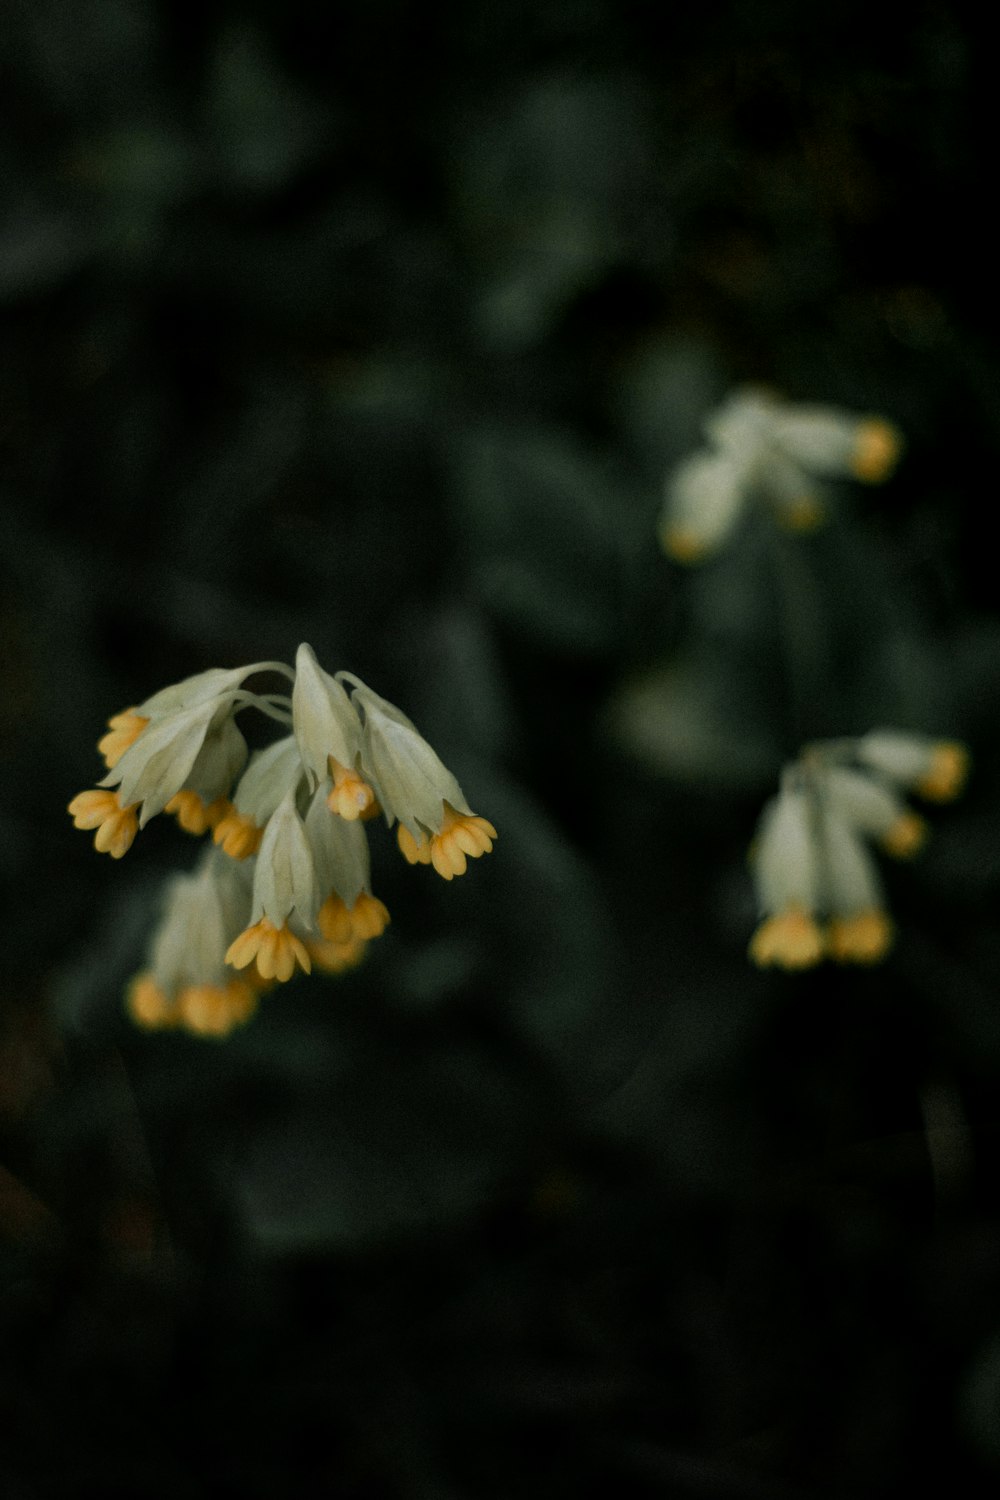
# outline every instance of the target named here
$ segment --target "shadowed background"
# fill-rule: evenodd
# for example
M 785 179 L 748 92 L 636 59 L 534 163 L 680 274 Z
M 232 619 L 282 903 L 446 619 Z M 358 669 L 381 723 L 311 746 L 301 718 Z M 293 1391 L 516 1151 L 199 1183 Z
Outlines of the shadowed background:
M 0 464 L 4 938 L 0 1014 L 0 1469 L 7 1495 L 278 1496 L 305 1485 L 359 1500 L 624 1494 L 718 1497 L 883 1496 L 920 1476 L 963 1496 L 994 1494 L 1000 1457 L 998 733 L 995 557 L 982 546 L 981 503 L 994 489 L 1000 431 L 994 249 L 979 219 L 995 79 L 959 6 L 915 5 L 906 31 L 878 29 L 868 7 L 845 2 L 819 18 L 790 3 L 720 5 L 709 14 L 601 1 L 497 7 L 206 3 L 191 22 L 155 0 L 8 0 L 1 29 Z M 140 1033 L 122 1014 L 122 985 L 141 964 L 162 881 L 197 853 L 169 818 L 153 822 L 120 864 L 98 857 L 63 809 L 100 771 L 94 746 L 109 715 L 204 667 L 292 655 L 307 639 L 327 670 L 352 669 L 411 715 L 501 834 L 495 852 L 450 886 L 402 862 L 386 829 L 373 825 L 373 884 L 394 919 L 356 974 L 294 981 L 225 1043 Z M 928 852 L 887 879 L 898 944 L 881 968 L 762 976 L 744 956 L 756 915 L 745 856 L 761 806 L 803 740 L 888 724 L 967 740 L 975 762 L 967 795 L 936 813 Z M 880 490 L 843 486 L 816 537 L 777 541 L 750 515 L 722 555 L 699 571 L 677 569 L 655 543 L 664 474 L 698 443 L 704 414 L 744 380 L 894 420 L 909 444 L 898 474 Z

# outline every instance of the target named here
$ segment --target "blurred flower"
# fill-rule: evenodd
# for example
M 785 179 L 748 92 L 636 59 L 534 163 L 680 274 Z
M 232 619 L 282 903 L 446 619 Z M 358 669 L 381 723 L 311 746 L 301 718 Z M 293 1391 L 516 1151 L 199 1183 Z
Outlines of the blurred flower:
M 962 789 L 968 773 L 968 752 L 963 745 L 950 741 L 936 741 L 926 736 L 888 730 L 878 730 L 867 734 L 858 744 L 858 757 L 866 765 L 883 774 L 892 781 L 928 800 L 939 802 L 951 801 Z
M 921 848 L 927 832 L 925 821 L 902 802 L 896 786 L 903 785 L 926 797 L 941 800 L 944 787 L 954 796 L 967 769 L 967 752 L 961 746 L 894 731 L 878 731 L 859 739 L 845 739 L 812 744 L 783 772 L 780 793 L 764 808 L 751 856 L 761 920 L 748 949 L 755 964 L 796 970 L 814 966 L 825 956 L 842 963 L 875 963 L 885 956 L 893 942 L 893 925 L 886 911 L 878 870 L 869 841 L 894 858 L 909 858 Z
M 811 530 L 824 520 L 825 479 L 853 478 L 869 484 L 883 482 L 894 469 L 902 447 L 902 439 L 894 425 L 879 417 L 861 417 L 833 408 L 788 403 L 763 390 L 751 387 L 733 394 L 704 422 L 709 447 L 690 456 L 668 475 L 659 532 L 664 551 L 678 562 L 698 562 L 723 546 L 750 500 L 767 503 L 780 524 L 796 531 Z
M 128 1012 L 136 1023 L 148 1029 L 182 1028 L 198 1035 L 224 1036 L 250 1018 L 257 1008 L 258 986 L 234 975 L 225 962 L 226 948 L 241 925 L 250 902 L 250 888 L 241 870 L 216 851 L 208 849 L 194 872 L 175 877 L 168 883 L 162 916 L 152 939 L 149 967 L 131 981 L 126 998 Z

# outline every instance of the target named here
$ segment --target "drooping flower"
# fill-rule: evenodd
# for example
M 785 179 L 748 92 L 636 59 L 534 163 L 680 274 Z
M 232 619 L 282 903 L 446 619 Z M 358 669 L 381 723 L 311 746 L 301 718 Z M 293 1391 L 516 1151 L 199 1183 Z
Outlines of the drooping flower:
M 340 674 L 353 684 L 352 699 L 363 715 L 361 763 L 383 809 L 389 826 L 399 820 L 398 843 L 408 863 L 430 863 L 446 881 L 465 873 L 468 858 L 477 858 L 490 851 L 497 832 L 490 822 L 472 812 L 457 781 L 409 719 L 351 674 Z
M 809 968 L 820 961 L 825 951 L 824 938 L 816 915 L 820 904 L 820 862 L 815 826 L 815 809 L 808 791 L 791 770 L 784 775 L 782 789 L 763 811 L 753 854 L 755 882 L 762 921 L 751 941 L 750 955 L 758 965 L 776 965 L 789 969 Z
M 292 697 L 293 726 L 301 758 L 310 775 L 312 787 L 330 778 L 332 785 L 328 793 L 328 807 L 349 822 L 363 818 L 375 810 L 375 792 L 359 771 L 361 743 L 361 723 L 356 709 L 343 685 L 319 666 L 312 648 L 304 642 L 299 646 L 296 657 L 296 674 Z
M 253 875 L 253 890 L 249 922 L 227 948 L 225 960 L 239 970 L 254 962 L 262 979 L 289 980 L 297 966 L 310 973 L 311 962 L 301 934 L 315 930 L 316 884 L 312 852 L 296 807 L 294 789 L 289 789 L 269 820 L 263 836 Z
M 365 830 L 357 820 L 345 820 L 331 812 L 328 802 L 329 780 L 318 784 L 305 819 L 305 830 L 313 856 L 318 902 L 316 925 L 324 940 L 344 946 L 356 940 L 365 942 L 382 934 L 390 919 L 386 906 L 371 894 L 369 852 Z
M 354 966 L 389 923 L 389 912 L 372 891 L 365 821 L 381 808 L 390 826 L 399 821 L 399 844 L 411 862 L 431 863 L 446 880 L 464 872 L 468 860 L 490 851 L 497 830 L 471 811 L 455 778 L 404 714 L 348 673 L 326 674 L 309 645 L 302 643 L 293 669 L 280 662 L 259 662 L 235 670 L 213 669 L 173 685 L 112 717 L 99 746 L 109 771 L 100 786 L 75 796 L 69 807 L 77 827 L 94 831 L 96 848 L 120 859 L 145 823 L 166 809 L 195 837 L 211 832 L 213 843 L 194 873 L 171 882 L 147 967 L 129 986 L 126 1006 L 136 1023 L 148 1028 L 180 1027 L 196 1034 L 222 1036 L 251 1016 L 263 989 L 290 979 L 298 969 L 338 973 Z M 284 735 L 251 756 L 234 716 L 251 706 L 285 727 Z M 250 692 L 244 682 L 252 673 L 274 671 L 292 680 L 292 694 Z
M 125 751 L 132 745 L 149 723 L 149 718 L 140 714 L 134 707 L 111 716 L 108 721 L 108 731 L 98 742 L 98 749 L 104 758 L 106 767 L 112 769 Z
M 295 795 L 305 776 L 295 735 L 287 735 L 253 755 L 234 793 L 232 802 L 217 822 L 213 831 L 213 839 L 232 859 L 243 860 L 258 851 L 266 824 L 289 791 Z
M 130 848 L 139 828 L 135 804 L 122 805 L 119 795 L 112 791 L 96 789 L 77 794 L 67 808 L 73 818 L 75 827 L 87 830 L 96 829 L 94 845 L 98 852 L 106 852 L 116 859 L 120 859 Z
M 258 987 L 232 974 L 224 962 L 227 946 L 243 921 L 250 901 L 250 886 L 239 869 L 209 847 L 194 872 L 172 878 L 168 885 L 162 915 L 153 937 L 148 968 L 134 978 L 126 994 L 127 1010 L 135 1022 L 147 1029 L 181 1028 L 202 1036 L 222 1037 L 249 1019 L 258 1005 Z
M 952 800 L 961 792 L 968 774 L 969 760 L 967 748 L 958 742 L 900 731 L 884 729 L 870 732 L 859 741 L 857 753 L 862 763 L 881 773 L 899 786 L 929 801 L 944 802 Z
M 663 549 L 676 561 L 694 564 L 718 550 L 728 538 L 748 503 L 756 499 L 768 507 L 780 524 L 797 531 L 812 530 L 825 515 L 825 481 L 845 477 L 872 484 L 888 479 L 901 453 L 902 440 L 896 428 L 883 418 L 860 416 L 835 408 L 787 402 L 764 390 L 749 387 L 730 396 L 703 424 L 710 446 L 691 455 L 667 476 L 659 533 Z
M 133 809 L 138 830 L 170 804 L 188 826 L 197 826 L 199 819 L 194 797 L 209 822 L 207 809 L 225 798 L 246 757 L 246 744 L 232 717 L 241 705 L 267 703 L 241 687 L 251 673 L 282 666 L 274 663 L 256 663 L 241 669 L 211 669 L 157 693 L 137 707 L 112 716 L 109 731 L 98 743 L 109 772 L 99 784 L 99 792 L 115 788 L 119 814 Z M 70 808 L 74 817 L 95 818 L 99 809 L 106 812 L 105 825 L 117 814 L 106 800 L 100 803 L 89 793 L 75 799 Z M 125 838 L 125 823 L 118 823 L 114 837 L 99 828 L 97 846 L 119 857 L 129 847 L 135 832 L 129 817 L 131 837 Z M 86 821 L 76 826 L 97 826 Z
M 898 790 L 902 785 L 942 800 L 943 790 L 954 796 L 967 767 L 967 752 L 959 745 L 893 731 L 879 731 L 858 739 L 845 739 L 812 744 L 783 772 L 781 791 L 764 809 L 753 852 L 754 879 L 762 920 L 750 942 L 749 955 L 757 965 L 805 969 L 828 957 L 840 963 L 871 964 L 883 959 L 893 942 L 894 926 L 886 910 L 878 868 L 868 843 L 872 841 L 893 858 L 909 858 L 919 850 L 928 834 L 924 820 L 904 804 Z

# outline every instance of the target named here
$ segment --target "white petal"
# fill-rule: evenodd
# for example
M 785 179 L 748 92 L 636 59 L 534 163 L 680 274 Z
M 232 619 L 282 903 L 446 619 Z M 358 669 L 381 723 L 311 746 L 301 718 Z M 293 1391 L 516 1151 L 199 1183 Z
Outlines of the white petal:
M 823 818 L 823 844 L 825 880 L 824 903 L 829 914 L 838 917 L 847 917 L 883 904 L 881 884 L 875 862 L 867 847 L 846 821 L 828 808 Z
M 328 757 L 332 755 L 343 767 L 353 768 L 360 748 L 361 728 L 359 718 L 342 684 L 320 667 L 311 646 L 305 643 L 299 646 L 296 658 L 296 674 L 292 697 L 293 726 L 303 763 L 310 772 L 313 785 L 325 778 L 328 771 Z
M 158 983 L 169 994 L 175 989 L 186 985 L 224 982 L 226 975 L 224 957 L 229 939 L 224 906 L 217 877 L 217 864 L 211 853 L 192 873 L 176 877 L 168 883 L 163 914 L 152 943 L 151 966 Z
M 161 811 L 169 800 L 186 785 L 187 778 L 204 741 L 213 717 L 218 710 L 215 702 L 210 700 L 192 708 L 152 722 L 129 748 L 99 785 L 103 787 L 118 786 L 122 805 L 142 802 L 139 820 L 140 828 Z
M 208 803 L 228 795 L 236 778 L 246 764 L 248 753 L 246 742 L 233 717 L 227 716 L 219 727 L 210 729 L 190 771 L 186 785 Z
M 778 398 L 764 388 L 748 386 L 733 393 L 708 416 L 703 425 L 704 431 L 714 445 L 737 454 L 746 463 L 752 463 L 763 445 L 767 442 L 774 413 L 779 407 Z
M 362 765 L 366 775 L 376 787 L 380 801 L 390 823 L 397 817 L 418 839 L 422 828 L 436 834 L 443 825 L 443 803 L 447 800 L 458 812 L 471 813 L 458 782 L 406 716 L 363 684 L 358 682 L 352 697 L 363 713 Z
M 668 553 L 686 544 L 702 552 L 711 552 L 723 543 L 733 528 L 747 494 L 750 477 L 750 464 L 743 456 L 724 450 L 716 452 L 698 452 L 685 461 L 668 477 L 665 501 L 659 529 L 662 542 Z
M 238 812 L 250 817 L 260 826 L 265 825 L 289 789 L 296 789 L 304 773 L 295 736 L 289 735 L 254 753 L 233 795 L 233 800 Z
M 816 835 L 816 811 L 813 797 L 804 789 L 785 788 L 766 806 L 759 825 L 754 854 L 754 877 L 760 910 L 765 915 L 776 913 L 790 906 L 797 906 L 810 913 L 816 910 L 819 902 L 820 873 Z
M 835 815 L 839 816 L 859 832 L 877 838 L 885 834 L 905 811 L 904 805 L 889 787 L 873 775 L 840 767 L 831 767 L 824 775 L 821 782 L 823 793 Z
M 302 922 L 311 923 L 315 907 L 315 875 L 310 847 L 301 821 L 296 810 L 294 789 L 290 788 L 268 822 L 258 855 L 254 881 L 252 923 L 265 916 L 276 926 L 282 925 L 294 908 Z
M 159 691 L 146 700 L 135 709 L 138 714 L 153 719 L 199 706 L 213 699 L 217 699 L 238 688 L 245 677 L 255 670 L 257 664 L 233 669 L 209 669 Z
M 931 767 L 936 742 L 932 737 L 893 730 L 876 730 L 868 733 L 858 741 L 856 752 L 860 760 L 904 786 L 912 785 L 927 775 Z
M 784 405 L 772 416 L 772 433 L 774 441 L 793 459 L 813 474 L 833 477 L 852 475 L 859 438 L 865 419 L 834 408 L 808 405 Z
M 333 891 L 351 907 L 362 890 L 370 890 L 370 868 L 368 842 L 364 824 L 359 820 L 348 821 L 330 811 L 326 800 L 332 784 L 327 780 L 318 786 L 305 819 L 305 830 L 312 852 L 317 884 L 317 899 L 320 904 Z

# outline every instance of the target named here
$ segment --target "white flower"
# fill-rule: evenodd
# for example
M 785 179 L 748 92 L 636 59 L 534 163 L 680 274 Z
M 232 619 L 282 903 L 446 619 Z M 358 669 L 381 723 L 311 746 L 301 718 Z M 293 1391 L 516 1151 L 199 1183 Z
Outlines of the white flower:
M 232 859 L 243 860 L 259 850 L 264 828 L 287 793 L 296 794 L 305 776 L 295 735 L 287 735 L 252 755 L 246 769 L 235 790 L 232 804 L 215 823 L 213 839 Z
M 311 801 L 305 820 L 305 830 L 312 852 L 318 891 L 323 899 L 333 892 L 348 906 L 352 906 L 361 892 L 370 890 L 370 863 L 367 836 L 363 825 L 357 821 L 347 821 L 331 813 L 327 803 L 328 782 L 319 785 Z
M 695 452 L 672 472 L 660 524 L 660 538 L 665 551 L 677 561 L 692 562 L 716 550 L 729 536 L 743 507 L 749 481 L 749 468 L 739 455 L 728 450 Z
M 77 827 L 93 831 L 95 847 L 117 859 L 128 851 L 141 825 L 166 808 L 195 836 L 211 831 L 216 845 L 194 875 L 174 881 L 153 946 L 151 966 L 129 986 L 128 1007 L 136 1022 L 149 1027 L 179 1025 L 203 1034 L 223 1034 L 253 1011 L 260 982 L 288 981 L 298 968 L 339 972 L 358 961 L 370 940 L 385 930 L 390 914 L 371 891 L 368 844 L 363 821 L 382 807 L 408 861 L 431 864 L 447 881 L 465 872 L 468 860 L 490 851 L 497 830 L 471 811 L 456 780 L 404 714 L 348 673 L 325 673 L 308 643 L 300 644 L 295 670 L 280 662 L 260 662 L 230 670 L 213 668 L 154 694 L 139 705 L 112 716 L 99 745 L 109 772 L 98 788 L 80 793 L 68 806 Z M 251 756 L 233 716 L 251 705 L 291 730 Z M 293 680 L 293 693 L 254 694 L 242 685 L 247 676 L 270 670 Z M 233 978 L 232 967 L 257 977 Z
M 302 761 L 310 775 L 312 788 L 330 776 L 333 783 L 329 795 L 329 807 L 345 819 L 354 820 L 368 812 L 376 801 L 374 791 L 358 773 L 357 766 L 361 745 L 361 722 L 344 686 L 319 666 L 312 648 L 305 642 L 299 646 L 296 658 L 296 674 L 292 697 L 293 726 Z
M 354 685 L 353 700 L 364 716 L 362 764 L 375 787 L 389 825 L 398 819 L 417 837 L 425 830 L 437 833 L 442 826 L 445 801 L 459 812 L 471 813 L 457 781 L 412 723 L 398 708 L 376 694 L 358 679 L 350 678 Z
M 860 761 L 928 800 L 951 801 L 961 790 L 967 777 L 969 760 L 966 748 L 957 742 L 907 732 L 884 729 L 870 732 L 859 741 L 857 751 Z
M 902 442 L 896 429 L 884 419 L 858 416 L 835 408 L 787 403 L 768 392 L 751 388 L 734 393 L 703 425 L 711 447 L 686 459 L 668 476 L 659 531 L 664 550 L 678 561 L 695 562 L 719 548 L 727 539 L 751 497 L 768 503 L 781 523 L 795 530 L 811 529 L 823 518 L 823 479 L 849 477 L 874 484 L 887 478 L 898 458 Z
M 316 881 L 311 849 L 296 807 L 294 788 L 289 788 L 265 828 L 254 872 L 250 919 L 246 928 L 233 940 L 226 953 L 226 961 L 241 970 L 255 961 L 261 978 L 288 980 L 298 964 L 308 974 L 311 960 L 299 932 L 314 930 L 316 906 Z
M 246 741 L 232 716 L 228 715 L 207 734 L 188 775 L 185 789 L 193 792 L 205 803 L 213 803 L 227 796 L 247 762 L 248 752 Z
M 344 951 L 381 934 L 390 920 L 385 905 L 371 894 L 368 844 L 363 826 L 355 820 L 349 821 L 332 814 L 328 806 L 328 782 L 319 784 L 305 819 L 305 829 L 313 855 L 319 903 L 315 924 L 326 942 L 340 945 Z
M 754 878 L 762 920 L 750 943 L 750 957 L 760 965 L 774 964 L 790 969 L 810 967 L 825 955 L 844 963 L 873 963 L 885 956 L 893 940 L 893 926 L 885 908 L 878 868 L 866 841 L 876 839 L 884 852 L 900 859 L 914 855 L 926 839 L 925 821 L 905 805 L 893 784 L 910 786 L 928 796 L 954 795 L 967 767 L 967 751 L 953 742 L 940 742 L 885 729 L 857 738 L 813 743 L 783 772 L 781 792 L 763 811 L 753 853 Z
M 227 947 L 244 922 L 249 903 L 249 886 L 232 863 L 210 850 L 193 873 L 173 878 L 168 884 L 163 912 L 151 945 L 149 966 L 129 986 L 127 1001 L 131 1017 L 146 1028 L 182 1027 L 200 1035 L 222 1036 L 249 1019 L 258 1005 L 255 987 L 234 976 L 224 963 Z
M 818 962 L 823 954 L 823 938 L 815 916 L 820 903 L 821 875 L 820 849 L 817 838 L 815 801 L 810 790 L 791 771 L 786 771 L 781 792 L 764 809 L 752 857 L 759 908 L 763 920 L 751 942 L 750 955 L 758 965 L 778 964 L 789 969 L 807 968 Z
M 815 824 L 816 818 L 815 801 L 810 788 L 800 784 L 800 779 L 786 773 L 785 783 L 780 793 L 767 804 L 761 817 L 754 853 L 757 886 L 762 910 L 771 913 L 793 905 L 812 911 L 819 904 L 820 874 Z
M 170 713 L 151 722 L 99 784 L 101 788 L 117 787 L 119 800 L 123 806 L 139 805 L 138 820 L 140 829 L 183 789 L 207 738 L 212 731 L 221 735 L 224 721 L 231 713 L 231 702 L 208 699 L 189 708 Z
M 275 926 L 283 925 L 294 911 L 300 923 L 309 929 L 313 923 L 316 900 L 316 882 L 312 854 L 302 821 L 297 812 L 294 789 L 289 789 L 266 825 L 254 873 L 251 924 L 266 916 Z
M 825 905 L 830 918 L 826 930 L 826 945 L 829 956 L 840 963 L 874 963 L 882 959 L 893 942 L 893 926 L 885 910 L 881 884 L 875 863 L 857 832 L 828 804 L 824 807 L 823 850 L 826 880 Z
M 217 704 L 237 689 L 249 675 L 273 667 L 272 663 L 257 663 L 232 669 L 214 668 L 192 676 L 153 694 L 135 709 L 135 713 L 152 721 L 212 702 Z
M 291 669 L 277 662 L 260 662 L 233 669 L 211 669 L 155 693 L 140 705 L 110 717 L 109 730 L 98 743 L 109 773 L 95 791 L 81 793 L 69 806 L 77 827 L 96 828 L 95 846 L 119 858 L 130 846 L 138 830 L 165 808 L 175 813 L 188 831 L 198 834 L 215 825 L 226 809 L 227 793 L 246 760 L 246 745 L 233 720 L 234 713 L 251 704 L 274 717 L 285 713 L 273 697 L 262 698 L 242 688 L 245 677 L 267 669 L 291 675 Z
M 363 714 L 362 767 L 375 789 L 389 826 L 399 820 L 398 843 L 409 863 L 430 863 L 446 881 L 465 873 L 467 858 L 477 858 L 490 851 L 497 831 L 486 819 L 473 814 L 456 779 L 407 717 L 354 676 L 346 673 L 340 675 L 353 684 L 353 701 Z

